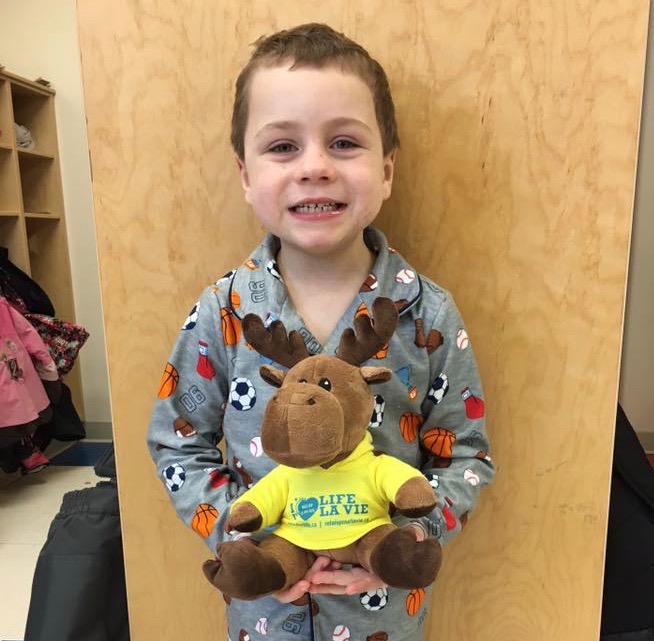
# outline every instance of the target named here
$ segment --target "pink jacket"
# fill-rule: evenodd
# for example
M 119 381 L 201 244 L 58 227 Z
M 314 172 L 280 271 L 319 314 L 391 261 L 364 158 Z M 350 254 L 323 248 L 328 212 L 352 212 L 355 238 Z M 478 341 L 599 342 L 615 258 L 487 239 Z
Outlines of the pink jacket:
M 56 367 L 46 347 L 37 332 L 27 320 L 9 304 L 5 298 L 0 296 L 0 428 L 24 424 L 33 421 L 50 403 L 40 379 L 54 381 L 58 379 Z

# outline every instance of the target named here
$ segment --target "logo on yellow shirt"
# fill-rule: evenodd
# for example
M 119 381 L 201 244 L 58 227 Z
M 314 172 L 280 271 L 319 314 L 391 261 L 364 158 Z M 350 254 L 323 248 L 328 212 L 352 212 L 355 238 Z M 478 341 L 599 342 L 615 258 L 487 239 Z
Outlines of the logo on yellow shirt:
M 328 517 L 349 517 L 348 523 L 352 522 L 352 517 L 361 516 L 357 521 L 365 520 L 365 516 L 368 512 L 369 504 L 358 500 L 355 493 L 336 493 L 309 497 L 299 497 L 290 502 L 289 507 L 291 517 L 296 520 L 300 519 L 305 523 L 315 515 L 320 522 L 319 528 L 325 525 L 336 525 L 345 524 L 345 521 L 341 522 L 337 520 L 323 521 Z M 307 526 L 315 527 L 315 523 Z

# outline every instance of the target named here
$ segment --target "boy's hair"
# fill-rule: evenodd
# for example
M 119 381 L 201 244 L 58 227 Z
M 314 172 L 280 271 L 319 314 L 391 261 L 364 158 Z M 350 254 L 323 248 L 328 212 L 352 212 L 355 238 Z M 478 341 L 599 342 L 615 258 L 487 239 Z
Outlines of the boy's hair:
M 253 74 L 259 67 L 275 67 L 286 61 L 292 61 L 291 69 L 303 66 L 321 68 L 331 65 L 340 65 L 342 69 L 360 77 L 371 90 L 378 124 L 381 133 L 384 156 L 399 147 L 399 140 L 393 102 L 387 77 L 381 65 L 369 55 L 363 47 L 325 24 L 309 23 L 278 32 L 268 37 L 261 37 L 254 43 L 255 49 L 249 61 L 237 77 L 232 121 L 231 143 L 239 158 L 244 161 L 244 137 L 249 111 L 249 85 Z

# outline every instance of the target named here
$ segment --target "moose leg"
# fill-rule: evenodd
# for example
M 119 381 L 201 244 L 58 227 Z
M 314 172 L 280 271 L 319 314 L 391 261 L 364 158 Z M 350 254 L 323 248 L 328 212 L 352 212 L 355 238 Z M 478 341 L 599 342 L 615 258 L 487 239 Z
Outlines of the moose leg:
M 217 560 L 205 562 L 203 566 L 204 574 L 210 582 L 224 593 L 237 599 L 250 600 L 284 589 L 295 583 L 306 573 L 314 558 L 312 553 L 297 547 L 286 540 L 271 534 L 258 545 L 248 538 L 222 544 L 217 547 Z
M 409 589 L 429 586 L 435 579 L 441 566 L 442 554 L 440 545 L 435 538 L 428 538 L 422 541 L 416 541 L 415 530 L 411 527 L 398 528 L 391 524 L 377 527 L 359 540 L 357 554 L 360 564 L 374 573 L 390 586 L 400 588 Z

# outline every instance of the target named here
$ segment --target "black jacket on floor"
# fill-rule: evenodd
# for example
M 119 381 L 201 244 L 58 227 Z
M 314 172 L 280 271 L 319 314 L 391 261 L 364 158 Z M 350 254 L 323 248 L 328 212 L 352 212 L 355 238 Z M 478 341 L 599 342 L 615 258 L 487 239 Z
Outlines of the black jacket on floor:
M 618 406 L 617 414 L 607 541 L 602 619 L 602 641 L 654 641 L 654 471 L 632 426 L 622 408 Z
M 33 580 L 25 637 L 25 641 L 129 641 L 129 633 L 122 542 L 116 480 L 100 481 L 95 487 L 66 493 L 59 512 L 51 524 L 47 539 L 39 555 Z M 107 467 L 105 460 L 95 468 L 102 477 Z

